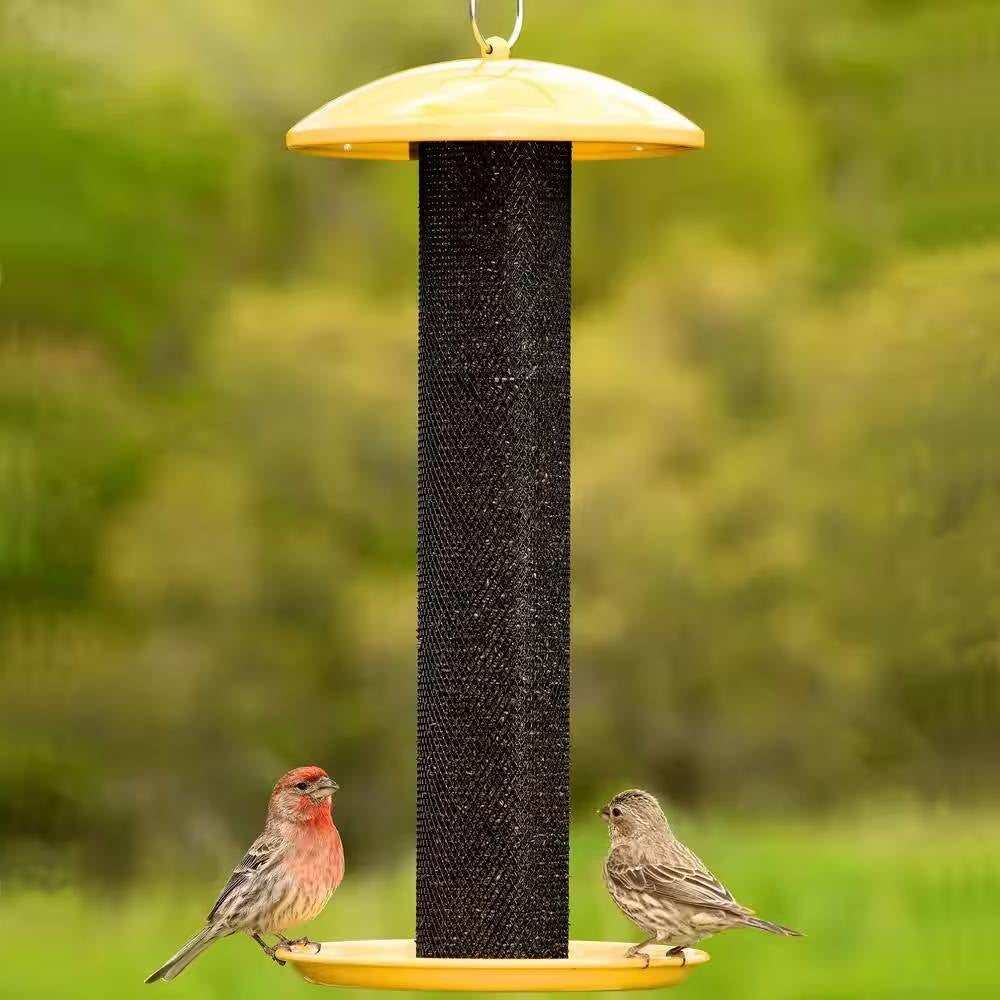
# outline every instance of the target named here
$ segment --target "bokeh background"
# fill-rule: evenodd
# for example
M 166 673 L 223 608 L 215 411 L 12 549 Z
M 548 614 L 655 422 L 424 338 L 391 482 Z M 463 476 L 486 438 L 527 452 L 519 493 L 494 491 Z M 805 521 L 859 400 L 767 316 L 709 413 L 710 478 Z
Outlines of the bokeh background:
M 530 0 L 519 54 L 601 71 L 661 97 L 706 128 L 706 151 L 666 161 L 581 165 L 575 173 L 573 935 L 634 939 L 598 884 L 604 833 L 592 812 L 610 792 L 639 783 L 664 795 L 679 830 L 740 896 L 766 915 L 808 931 L 800 942 L 739 933 L 710 943 L 713 961 L 682 989 L 694 998 L 987 997 L 999 984 L 1000 794 L 1000 13 L 994 0 L 628 0 Z M 462 0 L 4 0 L 0 23 L 0 995 L 13 998 L 138 997 L 143 977 L 194 931 L 260 820 L 270 783 L 290 765 L 322 762 L 342 783 L 337 815 L 349 850 L 349 879 L 313 936 L 409 936 L 413 926 L 416 170 L 414 165 L 322 162 L 285 153 L 286 127 L 329 98 L 400 67 L 475 54 Z M 224 941 L 168 989 L 184 998 L 304 997 L 307 986 L 263 960 L 249 941 Z M 513 4 L 482 2 L 488 33 L 505 31 Z

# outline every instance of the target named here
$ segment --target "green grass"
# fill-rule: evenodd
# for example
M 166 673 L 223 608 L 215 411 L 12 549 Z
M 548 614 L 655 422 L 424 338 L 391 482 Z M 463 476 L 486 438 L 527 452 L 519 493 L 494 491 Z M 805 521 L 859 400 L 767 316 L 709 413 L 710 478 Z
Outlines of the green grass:
M 1000 818 L 991 814 L 926 816 L 916 812 L 826 824 L 684 823 L 680 831 L 728 883 L 736 896 L 768 917 L 804 929 L 807 938 L 782 939 L 750 931 L 729 933 L 707 943 L 713 962 L 695 972 L 676 996 L 692 1000 L 721 997 L 760 1000 L 839 998 L 984 998 L 999 995 L 1000 971 Z M 0 995 L 6 999 L 149 997 L 141 980 L 199 926 L 214 887 L 139 890 L 116 902 L 71 891 L 0 894 Z M 308 996 L 311 989 L 291 971 L 267 963 L 248 939 L 232 938 L 217 944 L 176 982 L 157 986 L 176 1000 L 265 1000 Z M 411 936 L 413 916 L 412 872 L 404 866 L 392 874 L 349 878 L 325 915 L 308 929 L 317 938 Z M 598 878 L 604 831 L 583 823 L 574 835 L 572 936 L 635 941 L 635 933 L 607 901 Z

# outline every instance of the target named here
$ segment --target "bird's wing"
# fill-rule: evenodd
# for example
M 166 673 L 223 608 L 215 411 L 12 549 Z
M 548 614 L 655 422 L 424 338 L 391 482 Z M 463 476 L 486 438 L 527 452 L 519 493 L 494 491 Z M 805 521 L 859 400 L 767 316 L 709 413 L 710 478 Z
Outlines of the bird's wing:
M 225 903 L 237 889 L 244 885 L 258 873 L 279 858 L 281 851 L 281 840 L 265 831 L 254 842 L 241 862 L 233 872 L 229 881 L 220 894 L 207 919 L 210 923 L 217 917 Z
M 606 870 L 607 876 L 621 889 L 644 893 L 684 904 L 742 914 L 749 912 L 744 907 L 737 903 L 723 884 L 704 867 L 685 863 L 676 859 L 669 862 L 630 862 L 626 860 L 609 858 Z

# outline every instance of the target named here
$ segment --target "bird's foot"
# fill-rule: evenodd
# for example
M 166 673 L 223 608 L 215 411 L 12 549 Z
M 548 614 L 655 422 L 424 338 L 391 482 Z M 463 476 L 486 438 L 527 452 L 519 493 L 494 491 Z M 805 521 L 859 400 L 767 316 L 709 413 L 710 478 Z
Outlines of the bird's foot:
M 686 966 L 686 953 L 684 947 L 680 946 L 676 946 L 667 950 L 665 957 L 669 958 L 672 957 L 681 957 L 681 967 Z
M 286 962 L 276 956 L 276 952 L 281 948 L 285 947 L 287 943 L 284 939 L 279 936 L 279 940 L 277 944 L 273 946 L 269 945 L 262 939 L 258 933 L 253 933 L 251 936 L 259 945 L 265 954 L 280 966 L 284 966 Z
M 264 946 L 263 951 L 277 964 L 282 967 L 286 964 L 285 960 L 279 959 L 276 954 L 278 950 L 285 946 L 280 942 L 273 946 Z
M 321 944 L 313 941 L 306 936 L 293 940 L 283 940 L 282 945 L 289 948 L 294 947 L 312 947 L 314 950 L 314 954 L 319 954 L 321 950 Z
M 640 950 L 641 946 L 633 946 L 628 949 L 625 954 L 625 958 L 642 958 L 644 961 L 644 969 L 648 969 L 651 960 L 651 956 L 647 952 Z

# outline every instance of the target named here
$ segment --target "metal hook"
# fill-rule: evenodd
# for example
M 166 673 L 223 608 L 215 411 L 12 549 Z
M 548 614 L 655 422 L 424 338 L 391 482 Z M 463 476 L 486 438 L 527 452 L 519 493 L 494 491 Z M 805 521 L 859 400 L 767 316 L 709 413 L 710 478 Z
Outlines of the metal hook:
M 480 30 L 477 20 L 477 0 L 469 0 L 469 14 L 473 33 L 484 55 L 490 54 L 492 48 Z M 524 16 L 524 0 L 517 0 L 517 10 L 515 23 L 511 34 L 507 40 L 508 49 L 513 48 L 520 35 L 523 26 Z

